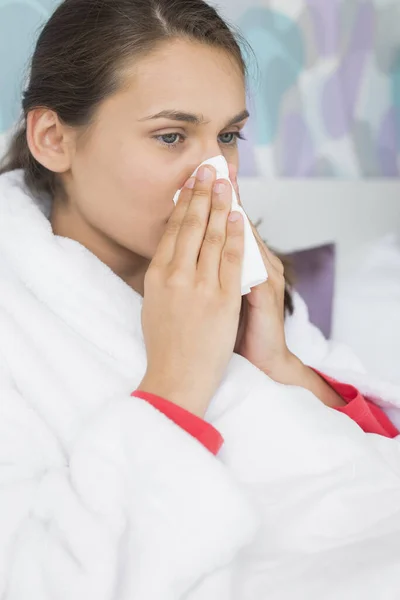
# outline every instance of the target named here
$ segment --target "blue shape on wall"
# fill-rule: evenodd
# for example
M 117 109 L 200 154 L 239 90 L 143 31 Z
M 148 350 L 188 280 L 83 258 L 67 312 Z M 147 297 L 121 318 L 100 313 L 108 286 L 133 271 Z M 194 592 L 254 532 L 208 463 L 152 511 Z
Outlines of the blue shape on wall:
M 12 0 L 0 0 L 0 56 L 7 59 L 1 61 L 0 78 L 1 99 L 0 112 L 0 134 L 12 126 L 19 117 L 21 108 L 21 93 L 24 85 L 25 77 L 28 71 L 29 62 L 40 29 L 47 18 L 58 3 L 53 0 Z
M 283 98 L 286 92 L 295 84 L 299 74 L 304 67 L 304 45 L 301 31 L 296 23 L 285 15 L 267 8 L 260 7 L 248 10 L 242 18 L 239 24 L 256 54 L 260 71 L 261 81 L 250 79 L 250 85 L 253 89 L 258 127 L 256 143 L 263 145 L 270 145 L 274 140 L 278 131 L 279 121 L 279 113 Z

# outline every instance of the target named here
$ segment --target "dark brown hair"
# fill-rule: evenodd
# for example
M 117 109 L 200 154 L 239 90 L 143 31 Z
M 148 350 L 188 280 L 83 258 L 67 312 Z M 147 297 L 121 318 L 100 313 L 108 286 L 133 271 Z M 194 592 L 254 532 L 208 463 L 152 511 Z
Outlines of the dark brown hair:
M 247 76 L 244 51 L 252 51 L 241 35 L 233 30 L 219 15 L 215 9 L 202 0 L 64 0 L 45 25 L 38 39 L 31 64 L 28 86 L 23 95 L 21 123 L 12 140 L 7 154 L 0 168 L 0 174 L 16 169 L 23 169 L 27 187 L 35 195 L 49 194 L 52 198 L 57 190 L 62 190 L 58 175 L 42 166 L 32 155 L 27 144 L 26 118 L 29 112 L 35 108 L 44 107 L 54 111 L 65 125 L 84 129 L 90 125 L 100 104 L 123 85 L 124 68 L 135 58 L 142 57 L 154 50 L 157 45 L 174 38 L 184 38 L 206 44 L 226 51 Z

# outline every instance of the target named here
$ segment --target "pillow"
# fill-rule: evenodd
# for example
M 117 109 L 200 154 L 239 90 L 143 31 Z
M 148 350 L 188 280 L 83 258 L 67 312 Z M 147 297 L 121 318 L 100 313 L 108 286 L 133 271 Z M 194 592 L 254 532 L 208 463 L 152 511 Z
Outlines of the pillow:
M 400 384 L 400 245 L 396 235 L 390 235 L 367 247 L 361 255 L 357 254 L 357 269 L 342 282 L 336 296 L 335 309 L 334 339 L 347 344 L 356 352 L 366 368 L 373 374 L 386 380 Z
M 290 270 L 293 275 L 293 280 L 294 286 L 304 300 L 307 305 L 309 312 L 310 321 L 320 329 L 326 338 L 330 338 L 332 329 L 333 305 L 335 274 L 335 261 L 336 255 L 335 248 L 335 244 L 332 243 L 309 249 L 293 252 L 283 256 L 288 261 Z

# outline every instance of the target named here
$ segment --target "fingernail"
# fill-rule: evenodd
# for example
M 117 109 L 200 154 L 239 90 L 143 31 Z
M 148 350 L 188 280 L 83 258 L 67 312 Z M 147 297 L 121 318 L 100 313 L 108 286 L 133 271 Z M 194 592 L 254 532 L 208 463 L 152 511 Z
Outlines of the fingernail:
M 241 213 L 238 211 L 232 211 L 229 216 L 228 219 L 229 221 L 234 222 L 238 221 L 241 217 Z
M 192 177 L 188 179 L 185 184 L 184 187 L 191 189 L 193 189 L 195 185 L 195 179 L 196 178 Z
M 204 166 L 200 168 L 197 174 L 197 177 L 199 181 L 203 182 L 212 178 L 212 173 L 211 169 L 206 166 Z
M 222 182 L 219 182 L 215 184 L 213 189 L 216 194 L 222 194 L 226 189 L 226 184 Z

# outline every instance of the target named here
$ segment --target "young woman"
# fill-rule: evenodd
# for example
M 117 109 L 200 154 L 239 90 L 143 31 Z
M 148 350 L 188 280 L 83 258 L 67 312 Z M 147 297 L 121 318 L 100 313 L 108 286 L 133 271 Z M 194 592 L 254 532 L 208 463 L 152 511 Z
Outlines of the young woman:
M 229 162 L 234 182 L 238 163 L 237 140 L 246 121 L 245 66 L 237 40 L 215 10 L 201 0 L 65 0 L 49 21 L 40 36 L 33 58 L 29 85 L 23 97 L 24 120 L 12 143 L 0 179 L 0 594 L 12 600 L 37 599 L 252 599 L 321 597 L 321 567 L 328 558 L 342 574 L 348 567 L 350 542 L 364 542 L 369 552 L 385 518 L 391 532 L 400 532 L 400 445 L 396 442 L 400 391 L 370 379 L 347 349 L 331 345 L 310 325 L 304 303 L 295 293 L 290 311 L 282 264 L 258 238 L 270 279 L 240 299 L 243 223 L 230 209 L 230 189 L 205 166 L 194 179 L 189 176 L 200 162 L 221 152 Z M 366 575 L 355 578 L 356 592 L 373 589 Z M 338 593 L 339 582 L 335 574 L 329 588 Z M 171 198 L 185 185 L 176 208 Z

